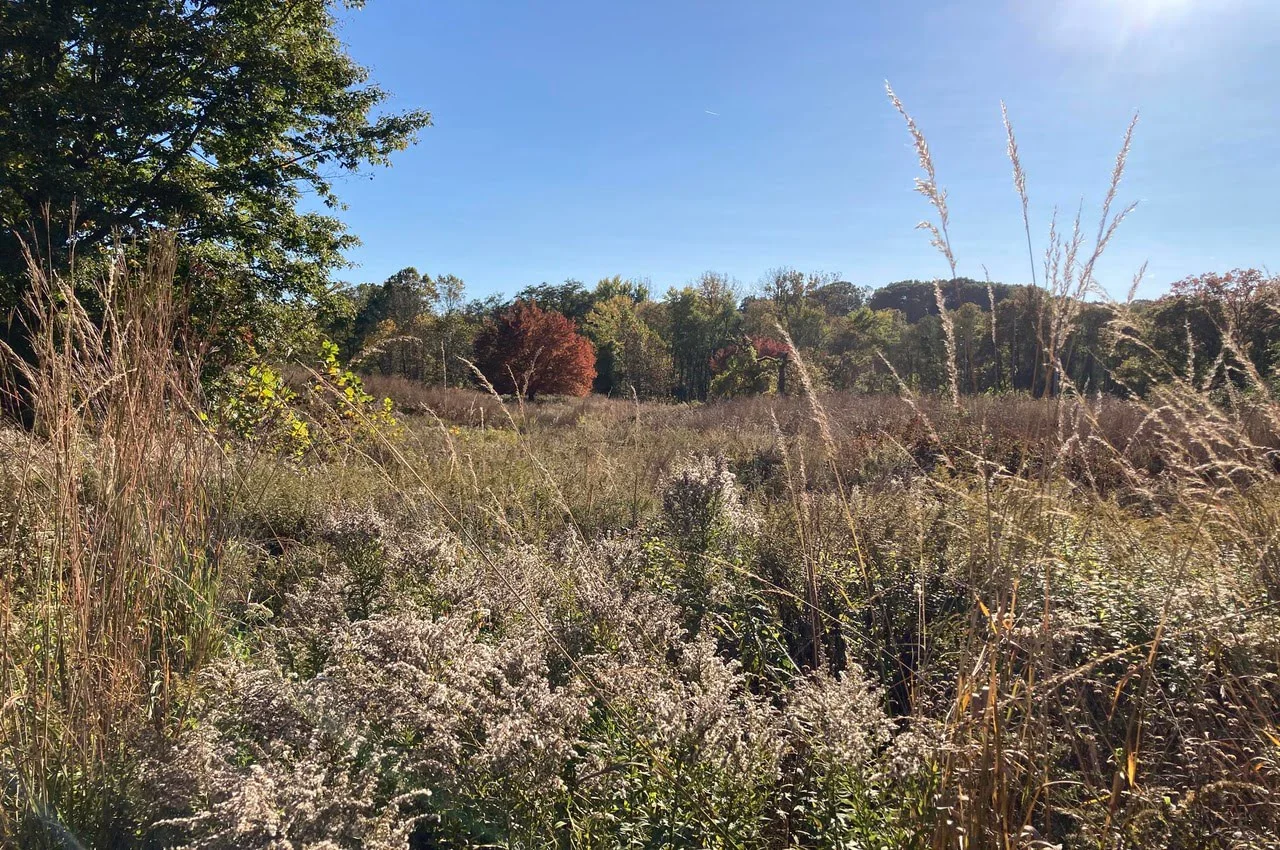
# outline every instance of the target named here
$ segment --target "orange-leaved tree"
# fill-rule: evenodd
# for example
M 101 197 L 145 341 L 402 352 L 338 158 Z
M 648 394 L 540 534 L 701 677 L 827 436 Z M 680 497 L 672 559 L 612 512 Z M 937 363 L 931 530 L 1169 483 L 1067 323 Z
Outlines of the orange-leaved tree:
M 594 347 L 588 339 L 578 333 L 574 322 L 558 312 L 542 309 L 532 302 L 521 301 L 487 322 L 477 337 L 475 347 L 478 368 L 500 393 L 516 393 L 531 399 L 540 393 L 581 397 L 589 394 L 596 376 Z

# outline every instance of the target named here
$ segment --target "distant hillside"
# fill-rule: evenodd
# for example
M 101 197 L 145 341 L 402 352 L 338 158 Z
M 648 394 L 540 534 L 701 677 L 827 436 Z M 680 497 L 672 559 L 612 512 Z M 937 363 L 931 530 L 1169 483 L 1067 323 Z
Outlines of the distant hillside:
M 867 305 L 873 309 L 895 309 L 901 311 L 908 322 L 914 324 L 925 316 L 939 314 L 932 281 L 904 280 L 888 284 L 873 291 Z M 943 284 L 946 306 L 951 311 L 966 303 L 972 303 L 985 310 L 989 309 L 988 283 L 968 278 L 958 278 Z M 991 290 L 997 304 L 1010 296 L 1019 287 L 1010 284 L 992 283 Z

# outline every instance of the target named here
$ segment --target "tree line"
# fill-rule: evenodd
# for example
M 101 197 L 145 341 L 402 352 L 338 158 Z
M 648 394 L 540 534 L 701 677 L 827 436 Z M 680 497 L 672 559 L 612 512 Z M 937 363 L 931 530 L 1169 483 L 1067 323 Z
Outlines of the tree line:
M 769 270 L 752 289 L 716 271 L 656 296 L 650 281 L 609 277 L 589 286 L 578 280 L 524 287 L 509 298 L 467 299 L 463 282 L 453 274 L 433 278 L 408 267 L 380 283 L 346 288 L 344 317 L 328 327 L 358 370 L 439 385 L 470 386 L 480 379 L 503 392 L 613 395 L 694 400 L 797 390 L 794 351 L 802 358 L 811 381 L 824 389 L 860 392 L 944 392 L 948 379 L 944 321 L 952 327 L 959 392 L 967 394 L 1013 391 L 1040 396 L 1070 388 L 1079 393 L 1143 394 L 1162 382 L 1177 379 L 1227 390 L 1274 382 L 1280 365 L 1280 280 L 1252 269 L 1197 276 L 1178 282 L 1161 298 L 1119 305 L 1055 297 L 1040 287 L 957 279 L 942 284 L 945 317 L 939 311 L 933 281 L 906 280 L 871 289 L 830 274 L 785 268 Z M 1054 366 L 1050 361 L 1048 342 L 1054 322 L 1067 324 Z

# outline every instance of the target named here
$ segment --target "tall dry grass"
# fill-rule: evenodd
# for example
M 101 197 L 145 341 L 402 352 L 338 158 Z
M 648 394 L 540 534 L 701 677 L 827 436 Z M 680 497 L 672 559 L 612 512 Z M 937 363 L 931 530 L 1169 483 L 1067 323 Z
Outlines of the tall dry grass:
M 6 350 L 8 365 L 21 377 L 11 387 L 34 418 L 30 432 L 4 432 L 0 615 L 0 834 L 25 846 L 38 846 L 38 836 L 85 835 L 77 826 L 103 822 L 104 788 L 120 781 L 139 736 L 163 730 L 182 706 L 188 674 L 212 654 L 219 638 L 215 577 L 220 553 L 213 489 L 219 487 L 221 459 L 194 415 L 199 403 L 199 364 L 183 355 L 181 310 L 172 297 L 176 255 L 172 240 L 159 240 L 141 262 L 130 263 L 121 255 L 89 292 L 73 287 L 74 269 L 65 276 L 29 257 L 30 288 L 23 320 L 35 355 L 25 360 Z
M 934 847 L 1055 847 L 1044 837 L 1073 832 L 1100 847 L 1138 846 L 1149 840 L 1175 846 L 1257 846 L 1280 825 L 1280 787 L 1277 691 L 1267 670 L 1276 658 L 1244 661 L 1231 632 L 1274 624 L 1280 508 L 1274 426 L 1280 407 L 1258 375 L 1248 375 L 1252 402 L 1224 407 L 1188 380 L 1176 377 L 1130 403 L 1120 427 L 1103 419 L 1116 405 L 1079 397 L 1059 362 L 1083 299 L 1099 296 L 1112 306 L 1116 338 L 1141 346 L 1142 334 L 1129 306 L 1141 271 L 1123 304 L 1110 299 L 1094 275 L 1099 260 L 1134 204 L 1113 213 L 1137 120 L 1134 116 L 1115 162 L 1090 248 L 1078 214 L 1068 235 L 1059 232 L 1055 213 L 1045 251 L 1044 386 L 1054 401 L 1055 457 L 1032 474 L 980 449 L 967 459 L 978 478 L 929 478 L 944 499 L 967 507 L 972 603 L 940 750 Z M 1083 599 L 1104 611 L 1127 605 L 1149 617 L 1143 628 L 1121 633 L 1076 633 L 1082 583 L 1076 573 L 1090 563 L 1064 555 L 1074 549 L 1107 552 L 1113 573 L 1095 587 L 1120 598 Z M 916 186 L 941 213 L 942 228 L 928 228 L 953 270 L 944 200 L 924 136 L 890 89 L 893 104 L 905 117 L 926 175 Z M 1008 114 L 1004 111 L 1010 158 L 1031 246 L 1026 182 Z M 1196 666 L 1168 647 L 1193 633 L 1216 663 Z M 1099 485 L 1103 465 L 1131 497 L 1121 509 Z

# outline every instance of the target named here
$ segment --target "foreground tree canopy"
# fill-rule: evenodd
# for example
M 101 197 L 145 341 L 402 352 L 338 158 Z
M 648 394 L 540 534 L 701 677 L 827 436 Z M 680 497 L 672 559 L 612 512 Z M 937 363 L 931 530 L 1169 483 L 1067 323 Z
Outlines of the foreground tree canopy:
M 305 191 L 336 207 L 331 177 L 367 164 L 386 164 L 391 153 L 407 146 L 431 118 L 423 111 L 375 116 L 372 111 L 388 97 L 346 53 L 334 30 L 333 0 L 112 0 L 26 0 L 0 4 L 0 193 L 0 304 L 8 309 L 21 300 L 26 278 L 18 232 L 56 261 L 75 243 L 78 253 L 113 240 L 134 240 L 159 227 L 175 231 L 187 247 L 192 282 L 218 291 L 200 293 L 208 305 L 245 311 L 258 298 L 324 294 L 329 270 L 341 261 L 340 250 L 353 241 L 334 217 L 298 210 Z

